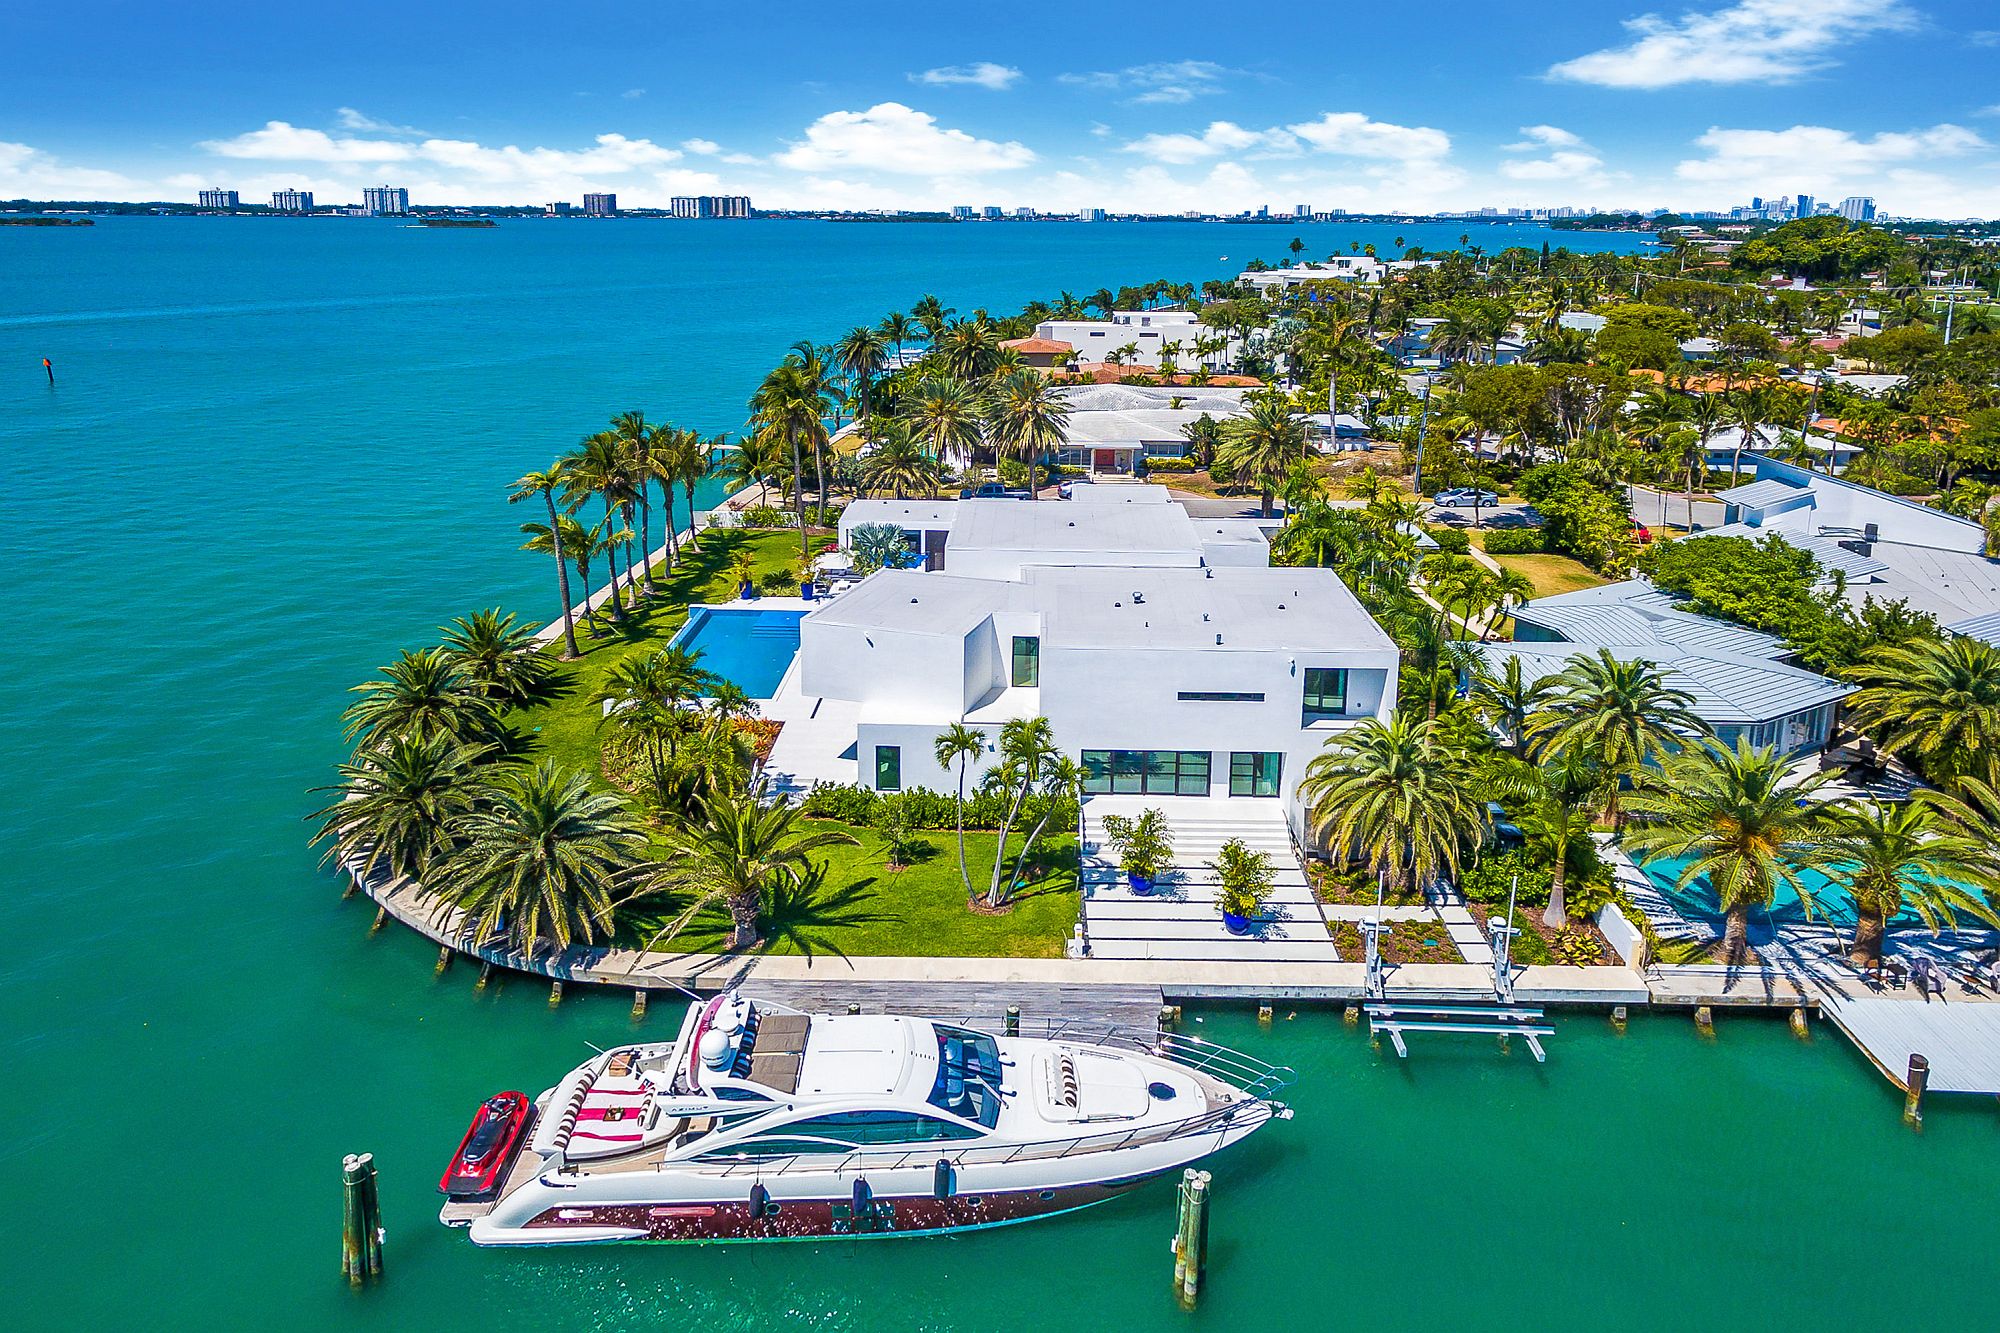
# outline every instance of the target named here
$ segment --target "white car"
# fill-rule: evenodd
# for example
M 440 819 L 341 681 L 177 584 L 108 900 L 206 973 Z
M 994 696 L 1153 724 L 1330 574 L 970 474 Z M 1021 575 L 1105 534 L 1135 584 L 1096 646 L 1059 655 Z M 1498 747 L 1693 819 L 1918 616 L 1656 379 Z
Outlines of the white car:
M 1438 506 L 1447 508 L 1470 507 L 1495 507 L 1499 501 L 1498 495 L 1490 491 L 1473 488 L 1458 488 L 1437 493 L 1433 502 Z

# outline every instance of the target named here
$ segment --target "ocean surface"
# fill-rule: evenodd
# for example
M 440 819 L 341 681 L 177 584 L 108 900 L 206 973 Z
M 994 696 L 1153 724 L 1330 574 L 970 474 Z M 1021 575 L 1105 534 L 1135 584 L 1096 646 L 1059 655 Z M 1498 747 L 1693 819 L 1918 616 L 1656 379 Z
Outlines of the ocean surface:
M 1154 278 L 1219 278 L 1305 234 L 1312 254 L 1363 242 L 1613 245 L 1631 239 L 1495 227 L 507 222 L 492 230 L 427 230 L 359 220 L 107 219 L 90 229 L 0 228 L 0 556 L 14 636 L 0 705 L 0 1160 L 5 1172 L 0 1313 L 11 1328 L 813 1329 L 955 1333 L 994 1329 L 1452 1329 L 1493 1321 L 1546 1330 L 1989 1325 L 2000 1221 L 1991 1192 L 2000 1122 L 1992 1104 L 1937 1099 L 1921 1136 L 1899 1125 L 1899 1097 L 1835 1034 L 1798 1044 L 1779 1022 L 1725 1018 L 1712 1045 L 1675 1020 L 1563 1019 L 1545 1067 L 1475 1040 L 1437 1039 L 1400 1064 L 1330 1015 L 1305 1011 L 1265 1032 L 1237 1010 L 1203 1010 L 1200 1030 L 1299 1068 L 1298 1116 L 1218 1160 L 1211 1280 L 1199 1312 L 1183 1316 L 1169 1296 L 1170 1186 L 1061 1220 L 947 1240 L 481 1253 L 435 1223 L 436 1177 L 480 1097 L 505 1086 L 539 1091 L 587 1052 L 633 1032 L 624 995 L 572 994 L 558 1010 L 522 980 L 476 993 L 467 967 L 433 978 L 434 950 L 400 928 L 368 936 L 369 911 L 317 865 L 304 819 L 338 758 L 344 689 L 455 614 L 496 604 L 542 620 L 555 613 L 546 563 L 522 552 L 507 484 L 627 408 L 715 432 L 739 427 L 753 382 L 798 337 L 826 340 L 930 292 L 963 311 Z M 340 1156 L 375 1151 L 384 1177 L 388 1280 L 355 1293 L 338 1277 Z M 670 1035 L 677 1007 L 661 1004 L 641 1030 Z

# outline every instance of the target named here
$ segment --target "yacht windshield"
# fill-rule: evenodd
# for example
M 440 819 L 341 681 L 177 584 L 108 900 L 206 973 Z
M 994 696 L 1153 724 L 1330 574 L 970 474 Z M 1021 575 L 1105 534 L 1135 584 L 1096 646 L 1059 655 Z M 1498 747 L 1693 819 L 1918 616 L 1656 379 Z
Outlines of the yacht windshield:
M 983 1033 L 933 1024 L 939 1052 L 939 1073 L 928 1100 L 932 1105 L 974 1121 L 989 1129 L 995 1127 L 1000 1107 L 1001 1065 L 996 1041 Z

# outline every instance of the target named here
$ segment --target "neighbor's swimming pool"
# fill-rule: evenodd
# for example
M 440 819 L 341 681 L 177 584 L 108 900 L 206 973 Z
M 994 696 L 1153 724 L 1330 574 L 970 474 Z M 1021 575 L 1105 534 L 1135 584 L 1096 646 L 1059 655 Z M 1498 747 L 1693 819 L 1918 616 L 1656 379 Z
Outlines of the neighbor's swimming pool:
M 752 699 L 772 698 L 800 646 L 800 624 L 805 611 L 734 608 L 696 608 L 671 643 L 687 651 L 701 653 L 701 669 L 738 686 Z
M 1722 915 L 1716 894 L 1705 877 L 1692 882 L 1685 890 L 1677 886 L 1676 880 L 1686 862 L 1680 858 L 1638 863 L 1641 870 L 1686 916 L 1720 920 Z M 1835 884 L 1821 871 L 1806 869 L 1798 877 L 1815 902 L 1812 920 L 1851 929 L 1856 918 L 1853 903 L 1845 888 Z M 1752 924 L 1768 928 L 1807 920 L 1804 905 L 1791 887 L 1781 885 L 1768 909 L 1752 909 Z M 1915 924 L 1920 919 L 1907 906 L 1895 919 L 1895 925 Z

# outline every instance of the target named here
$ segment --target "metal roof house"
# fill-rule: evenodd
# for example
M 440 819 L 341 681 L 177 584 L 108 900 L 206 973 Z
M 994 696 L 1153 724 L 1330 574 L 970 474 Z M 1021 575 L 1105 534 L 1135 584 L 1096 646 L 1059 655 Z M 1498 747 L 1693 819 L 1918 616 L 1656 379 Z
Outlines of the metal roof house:
M 1510 656 L 1519 658 L 1529 679 L 1557 673 L 1577 654 L 1593 655 L 1601 649 L 1624 661 L 1648 661 L 1663 669 L 1670 685 L 1694 697 L 1693 709 L 1726 745 L 1746 736 L 1754 746 L 1776 746 L 1784 754 L 1796 754 L 1823 748 L 1829 740 L 1836 704 L 1855 687 L 1785 663 L 1784 643 L 1768 635 L 1677 608 L 1672 597 L 1636 579 L 1527 602 L 1514 610 L 1515 641 L 1478 646 L 1481 653 L 1496 666 Z

